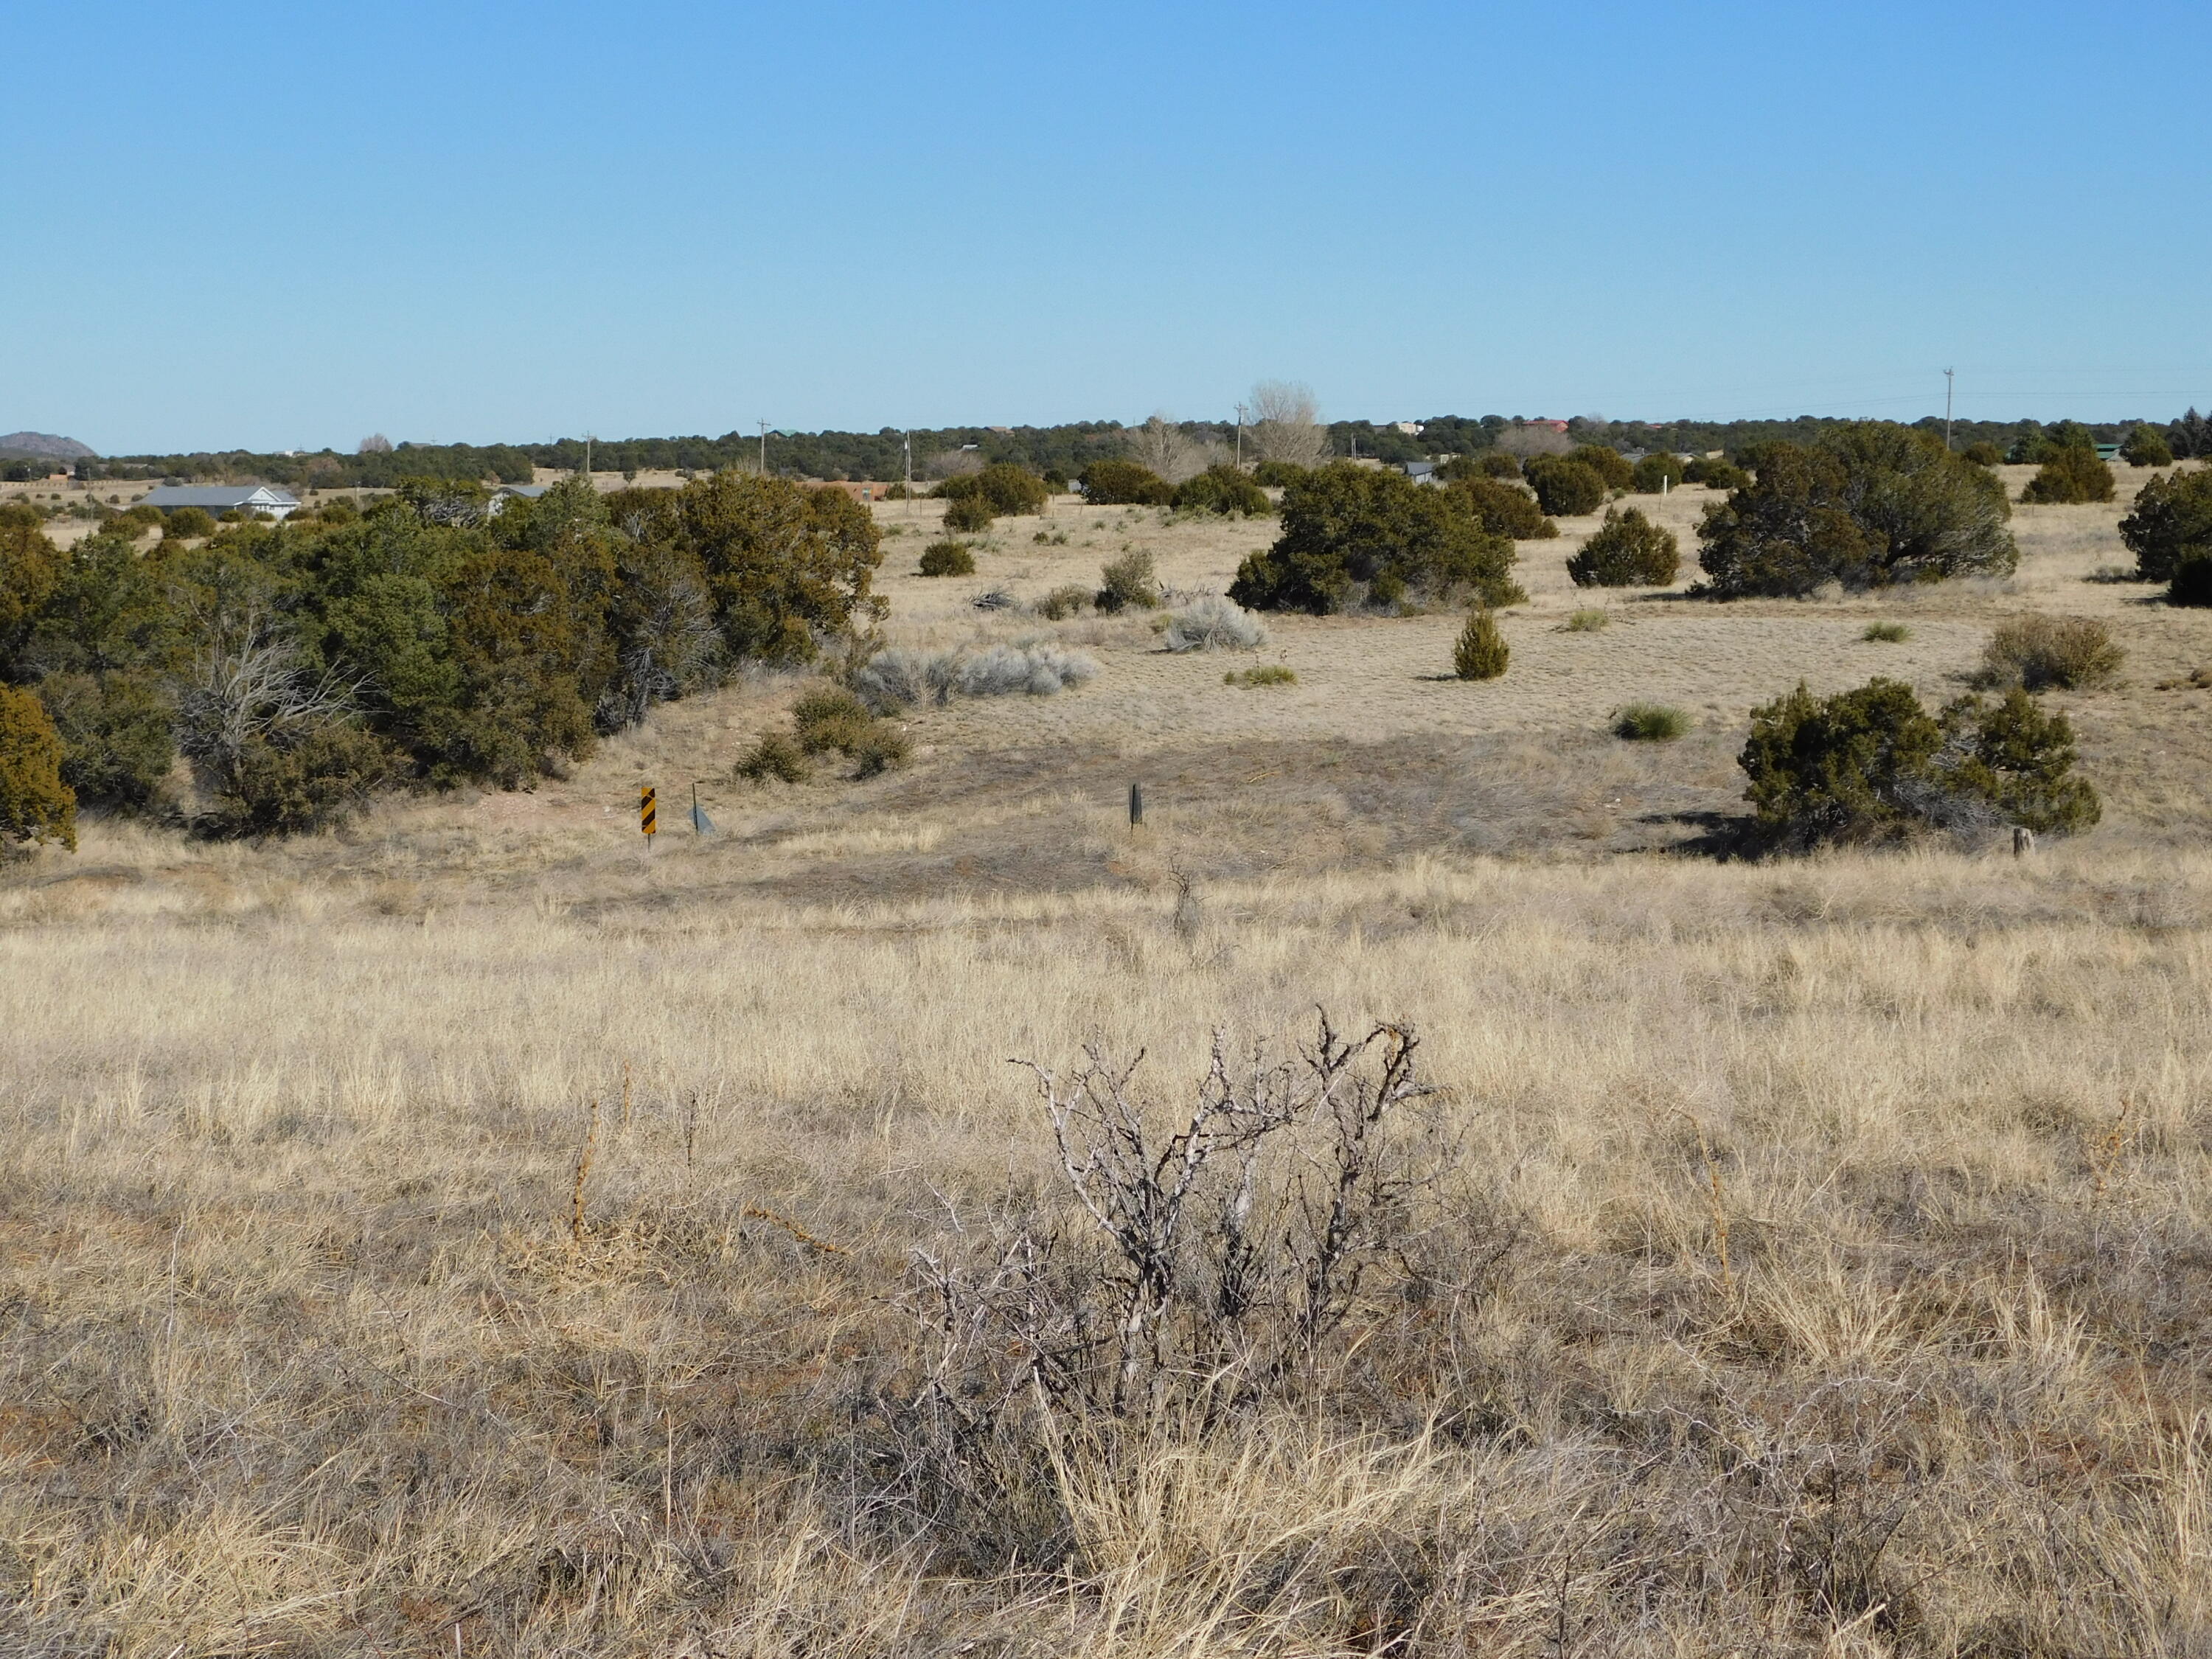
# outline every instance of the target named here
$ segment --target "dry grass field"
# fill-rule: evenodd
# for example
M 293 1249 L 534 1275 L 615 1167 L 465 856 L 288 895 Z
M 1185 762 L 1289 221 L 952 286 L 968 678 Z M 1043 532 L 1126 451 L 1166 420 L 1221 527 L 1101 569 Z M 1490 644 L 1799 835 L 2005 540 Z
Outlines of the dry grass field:
M 918 710 L 914 765 L 872 780 L 744 785 L 732 763 L 787 709 L 799 683 L 768 678 L 678 704 L 535 793 L 389 803 L 341 834 L 273 847 L 210 845 L 109 824 L 0 873 L 0 1644 L 23 1656 L 1614 1655 L 2212 1656 L 2212 692 L 2156 686 L 2212 659 L 2212 622 L 2087 577 L 2125 559 L 2112 507 L 2020 510 L 2015 580 L 1792 605 L 1577 593 L 1564 565 L 1594 520 L 1524 548 L 1509 674 L 1482 685 L 1444 679 L 1456 618 L 1275 620 L 1257 657 L 1165 654 L 1141 616 L 1047 623 L 973 605 L 990 588 L 1030 599 L 1144 547 L 1171 590 L 1218 592 L 1266 522 L 1198 525 L 1060 502 L 1044 520 L 1001 520 L 967 579 L 910 574 L 938 509 L 882 505 L 894 642 L 1062 638 L 1101 664 L 1084 689 Z M 1243 1394 L 1175 1378 L 1154 1408 L 1114 1416 L 1001 1383 L 1020 1344 L 972 1314 L 1035 1246 L 1032 1298 L 1086 1294 L 1064 1266 L 1097 1247 L 1024 1057 L 1067 1073 L 1086 1044 L 1132 1059 L 1156 1135 L 1190 1109 L 1213 1033 L 1289 1054 L 1321 1006 L 1348 1030 L 1409 1022 L 1429 1095 L 1377 1141 L 1409 1179 L 1376 1212 L 1341 1321 Z M 1737 811 L 1745 711 L 1803 679 L 1825 690 L 1886 672 L 1955 696 L 1996 622 L 2028 611 L 2100 617 L 2130 654 L 2116 685 L 2063 694 L 2106 822 L 2023 860 L 1977 848 L 1743 863 L 1702 855 Z M 1620 743 L 1607 718 L 1636 699 L 1678 704 L 1698 725 L 1675 744 Z M 643 781 L 676 822 L 648 853 L 631 817 Z M 1222 674 L 1254 659 L 1293 667 L 1295 686 L 1240 690 Z M 1660 505 L 1694 572 L 1695 489 Z M 695 779 L 719 834 L 680 826 Z

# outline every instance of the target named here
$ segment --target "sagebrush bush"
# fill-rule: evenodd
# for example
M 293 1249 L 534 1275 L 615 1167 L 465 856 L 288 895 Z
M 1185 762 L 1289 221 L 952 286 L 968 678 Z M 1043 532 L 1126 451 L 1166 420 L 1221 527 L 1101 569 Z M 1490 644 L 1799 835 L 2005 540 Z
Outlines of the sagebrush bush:
M 2077 504 L 2112 501 L 2115 497 L 2116 482 L 2110 465 L 2100 459 L 2093 447 L 2069 445 L 2053 449 L 2022 491 L 2021 501 L 2037 504 Z
M 943 703 L 955 696 L 987 696 L 1023 693 L 1046 696 L 1086 683 L 1098 672 L 1095 659 L 1048 641 L 1016 645 L 997 643 L 978 651 L 955 650 L 929 653 L 902 647 L 880 649 L 852 672 L 852 690 L 873 711 L 888 712 L 931 701 Z
M 1250 476 L 1231 464 L 1219 464 L 1195 475 L 1175 489 L 1171 504 L 1178 513 L 1208 512 L 1224 515 L 1260 516 L 1273 512 L 1273 504 L 1262 487 Z
M 2106 683 L 2121 665 L 2124 654 L 2104 623 L 2091 618 L 2031 615 L 2002 623 L 1995 630 L 1984 653 L 1981 684 L 1996 687 L 2019 685 L 2031 691 L 2050 689 L 2087 689 Z
M 1610 625 L 1610 612 L 1601 609 L 1588 608 L 1576 610 L 1571 613 L 1565 625 L 1566 632 L 1601 632 Z
M 812 775 L 812 765 L 795 736 L 780 730 L 764 732 L 740 757 L 733 768 L 738 776 L 757 783 L 772 778 L 788 783 L 805 782 Z
M 1877 622 L 1868 625 L 1861 636 L 1863 641 L 1868 642 L 1903 642 L 1910 639 L 1912 631 L 1905 624 L 1892 622 Z
M 1460 490 L 1418 485 L 1401 472 L 1338 463 L 1317 470 L 1284 492 L 1281 534 L 1270 549 L 1243 560 L 1229 597 L 1246 609 L 1330 614 L 1360 602 L 1390 607 L 1410 597 L 1429 601 L 1446 599 L 1470 592 L 1491 605 L 1520 603 L 1527 597 L 1509 578 L 1516 556 L 1511 540 L 1483 530 Z
M 971 495 L 948 501 L 942 520 L 944 528 L 949 532 L 964 534 L 979 533 L 988 530 L 995 520 L 994 510 L 988 500 L 979 495 Z
M 950 653 L 931 653 L 909 647 L 889 647 L 879 649 L 852 672 L 851 683 L 853 690 L 878 714 L 915 705 L 933 697 L 941 701 L 949 690 Z
M 1094 505 L 1172 505 L 1174 488 L 1153 471 L 1138 463 L 1121 459 L 1103 459 L 1091 462 L 1083 468 L 1078 478 L 1086 501 Z
M 1285 665 L 1269 664 L 1224 673 L 1224 684 L 1249 689 L 1296 684 L 1297 678 L 1294 671 Z
M 1684 482 L 1686 464 L 1680 456 L 1671 452 L 1660 451 L 1649 453 L 1635 463 L 1632 473 L 1631 486 L 1637 493 L 1656 495 Z
M 1605 500 L 1608 489 L 1602 476 L 1592 467 L 1574 457 L 1538 456 L 1531 459 L 1523 470 L 1545 514 L 1565 516 L 1578 516 L 1595 512 Z
M 1525 489 L 1483 474 L 1462 477 L 1450 486 L 1453 492 L 1465 501 L 1481 528 L 1489 534 L 1520 540 L 1555 538 L 1559 533 L 1557 525 L 1545 514 L 1534 495 Z
M 1059 621 L 1077 616 L 1091 605 L 1095 596 L 1095 590 L 1080 585 L 1070 584 L 1054 588 L 1036 602 L 1034 608 L 1037 615 L 1048 620 Z
M 1453 663 L 1455 676 L 1464 681 L 1480 681 L 1496 678 L 1505 673 L 1510 659 L 1510 648 L 1504 640 L 1492 611 L 1486 606 L 1472 615 L 1455 645 Z
M 918 561 L 918 573 L 925 578 L 974 574 L 977 568 L 970 544 L 954 539 L 947 538 L 927 544 Z
M 2156 428 L 2139 423 L 2130 430 L 2120 446 L 2119 457 L 2131 465 L 2141 467 L 2162 467 L 2172 465 L 2174 457 L 2164 434 Z
M 1267 631 L 1260 619 L 1221 595 L 1206 595 L 1189 605 L 1170 615 L 1163 639 L 1167 651 L 1176 653 L 1224 649 L 1249 650 L 1267 642 Z
M 1147 550 L 1133 550 L 1101 568 L 1101 585 L 1092 601 L 1099 611 L 1113 614 L 1127 608 L 1154 609 L 1163 603 L 1152 556 Z
M 1628 741 L 1669 741 L 1679 738 L 1691 728 L 1689 716 L 1677 707 L 1651 702 L 1638 702 L 1625 706 L 1616 713 L 1611 727 L 1615 735 Z
M 1807 845 L 1824 842 L 1891 839 L 1917 827 L 1982 833 L 2012 823 L 2041 833 L 2071 833 L 2094 826 L 2101 811 L 2094 788 L 2071 774 L 2075 757 L 2071 728 L 2063 715 L 2046 714 L 2018 687 L 1994 707 L 1972 696 L 1959 699 L 1936 719 L 1928 714 L 1908 684 L 1879 678 L 1860 688 L 1818 699 L 1802 683 L 1793 693 L 1752 712 L 1752 734 L 1739 758 L 1758 823 L 1771 836 Z
M 1571 580 L 1579 586 L 1663 586 L 1673 583 L 1680 564 L 1677 539 L 1670 531 L 1650 522 L 1638 508 L 1607 508 L 1603 523 L 1567 564 Z
M 1087 683 L 1098 672 L 1096 661 L 1085 653 L 1068 650 L 1052 641 L 1024 645 L 994 644 L 976 653 L 957 656 L 950 666 L 949 684 L 953 694 L 977 697 L 1023 694 L 1047 696 Z
M 1572 450 L 1567 458 L 1571 461 L 1588 466 L 1600 476 L 1608 489 L 1628 490 L 1634 483 L 1634 468 L 1620 453 L 1607 445 L 1583 444 Z
M 74 850 L 76 799 L 61 777 L 64 746 L 43 705 L 32 694 L 0 684 L 0 848 L 10 842 L 40 844 L 52 839 Z
M 2212 555 L 2212 469 L 2200 469 L 2154 477 L 2144 483 L 2130 514 L 2118 526 L 2124 542 L 2136 556 L 2138 579 L 2148 581 L 2170 581 L 2183 562 Z

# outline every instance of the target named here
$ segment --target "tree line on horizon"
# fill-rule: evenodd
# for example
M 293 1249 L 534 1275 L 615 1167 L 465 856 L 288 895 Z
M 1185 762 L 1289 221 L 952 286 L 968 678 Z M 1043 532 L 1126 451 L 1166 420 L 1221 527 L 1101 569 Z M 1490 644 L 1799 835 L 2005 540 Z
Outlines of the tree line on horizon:
M 532 443 L 438 445 L 367 440 L 356 453 L 262 453 L 241 450 L 105 458 L 78 463 L 78 476 L 91 480 L 250 481 L 300 489 L 393 489 L 415 477 L 511 483 L 529 483 L 537 469 L 580 471 L 588 454 L 593 472 L 633 475 L 648 471 L 708 473 L 731 468 L 758 469 L 763 454 L 762 434 L 733 431 L 721 435 L 609 440 L 564 438 Z M 789 478 L 900 480 L 906 475 L 909 440 L 915 478 L 932 478 L 965 468 L 1010 462 L 1063 483 L 1097 460 L 1121 458 L 1147 425 L 1102 420 L 1042 427 L 978 427 L 767 434 L 764 451 L 768 472 Z M 1759 444 L 1811 441 L 1829 432 L 1865 423 L 1857 418 L 1806 416 L 1787 420 L 1644 422 L 1584 416 L 1569 420 L 1565 432 L 1526 416 L 1430 416 L 1412 434 L 1388 422 L 1338 421 L 1324 425 L 1328 456 L 1404 462 L 1505 449 L 1508 453 L 1584 445 L 1741 458 Z M 2212 422 L 2192 408 L 2171 422 L 1953 422 L 1952 445 L 1960 450 L 1986 444 L 2010 460 L 2039 460 L 2053 434 L 2084 434 L 2095 443 L 2118 444 L 2141 427 L 2160 433 L 2175 459 L 2212 459 Z M 1234 422 L 1157 420 L 1190 444 L 1235 453 L 1238 430 Z M 1942 434 L 1944 422 L 1932 416 L 1912 423 L 1914 429 Z M 1244 428 L 1245 459 L 1254 459 L 1249 425 Z

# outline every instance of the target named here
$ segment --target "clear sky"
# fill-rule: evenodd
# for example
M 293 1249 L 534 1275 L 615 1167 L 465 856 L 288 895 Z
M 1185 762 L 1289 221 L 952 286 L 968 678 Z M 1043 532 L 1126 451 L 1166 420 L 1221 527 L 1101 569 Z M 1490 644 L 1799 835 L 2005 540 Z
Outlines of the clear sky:
M 1638 416 L 1940 413 L 1948 364 L 1963 416 L 2107 418 L 2212 406 L 2212 153 L 2205 122 L 2212 4 L 2197 3 L 1668 3 L 1040 5 L 412 3 L 0 3 L 10 72 L 0 106 L 0 426 L 67 433 L 105 452 L 349 447 L 367 432 L 440 441 L 920 425 L 1221 416 L 1258 377 L 1308 380 L 1333 417 L 1501 413 Z

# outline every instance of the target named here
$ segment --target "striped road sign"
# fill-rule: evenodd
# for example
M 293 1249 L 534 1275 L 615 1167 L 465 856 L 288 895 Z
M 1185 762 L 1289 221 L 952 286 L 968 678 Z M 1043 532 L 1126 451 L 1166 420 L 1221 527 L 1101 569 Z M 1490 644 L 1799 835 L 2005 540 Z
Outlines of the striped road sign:
M 649 787 L 641 787 L 640 799 L 640 819 L 641 833 L 649 837 L 657 833 L 655 790 Z

